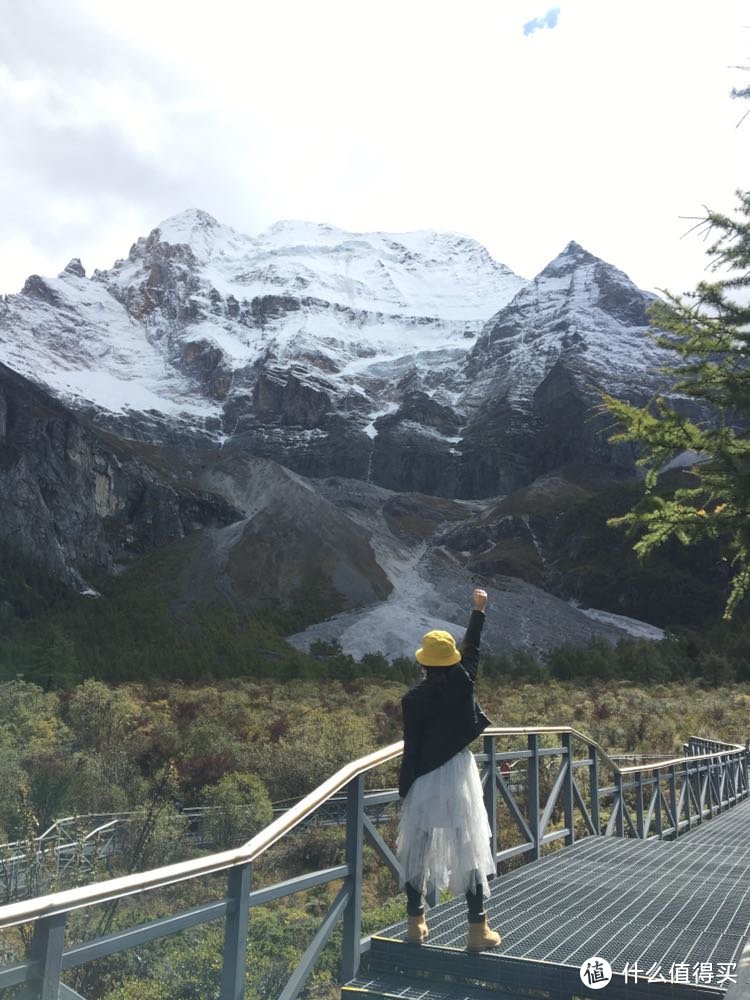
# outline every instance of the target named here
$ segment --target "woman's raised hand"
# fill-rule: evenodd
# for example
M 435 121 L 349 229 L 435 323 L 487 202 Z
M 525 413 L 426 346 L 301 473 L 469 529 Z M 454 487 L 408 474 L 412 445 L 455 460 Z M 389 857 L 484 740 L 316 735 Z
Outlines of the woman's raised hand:
M 486 608 L 488 597 L 486 590 L 479 588 L 475 588 L 473 594 L 473 605 L 475 610 L 484 612 Z

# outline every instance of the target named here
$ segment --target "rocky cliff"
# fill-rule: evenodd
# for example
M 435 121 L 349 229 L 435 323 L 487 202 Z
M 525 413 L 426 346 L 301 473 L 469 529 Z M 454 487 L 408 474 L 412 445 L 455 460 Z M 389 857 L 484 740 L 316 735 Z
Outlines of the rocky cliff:
M 108 435 L 14 372 L 0 366 L 0 539 L 45 565 L 72 584 L 84 588 L 86 575 L 93 571 L 111 572 L 130 558 L 204 528 L 229 524 L 241 514 L 220 496 L 192 487 L 181 480 L 178 471 L 167 467 L 154 451 Z

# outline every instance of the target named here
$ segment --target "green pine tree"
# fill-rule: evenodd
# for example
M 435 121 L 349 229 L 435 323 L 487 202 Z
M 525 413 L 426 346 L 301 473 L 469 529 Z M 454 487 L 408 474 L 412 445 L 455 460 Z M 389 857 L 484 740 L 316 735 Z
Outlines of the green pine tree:
M 626 515 L 610 520 L 611 525 L 622 526 L 641 535 L 633 548 L 642 558 L 673 536 L 688 546 L 706 538 L 721 540 L 724 558 L 731 564 L 734 578 L 723 616 L 729 620 L 750 588 L 750 191 L 739 192 L 739 209 L 733 217 L 709 211 L 701 225 L 712 240 L 708 250 L 716 280 L 699 283 L 694 293 L 684 297 L 670 295 L 652 307 L 650 319 L 658 332 L 657 342 L 677 356 L 668 373 L 673 382 L 671 400 L 680 395 L 695 401 L 702 416 L 692 418 L 661 395 L 642 408 L 605 395 L 605 404 L 623 428 L 611 440 L 637 442 L 643 448 L 640 462 L 648 468 L 643 499 Z M 665 491 L 662 469 L 672 459 L 684 452 L 694 452 L 698 458 L 682 475 L 685 485 Z

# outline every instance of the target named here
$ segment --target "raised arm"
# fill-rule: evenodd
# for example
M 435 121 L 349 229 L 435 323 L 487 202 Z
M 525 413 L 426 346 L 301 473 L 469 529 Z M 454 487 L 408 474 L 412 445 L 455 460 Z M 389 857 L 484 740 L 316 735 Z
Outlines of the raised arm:
M 485 618 L 485 611 L 488 599 L 486 591 L 480 588 L 476 588 L 473 593 L 473 608 L 469 623 L 461 645 L 462 659 L 462 666 L 473 682 L 475 680 L 479 659 L 479 650 L 480 640 Z

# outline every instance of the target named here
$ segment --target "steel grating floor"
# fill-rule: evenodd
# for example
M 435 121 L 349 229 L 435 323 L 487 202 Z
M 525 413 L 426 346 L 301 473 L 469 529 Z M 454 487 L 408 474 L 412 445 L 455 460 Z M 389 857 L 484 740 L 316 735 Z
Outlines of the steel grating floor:
M 671 982 L 672 967 L 690 965 L 692 978 L 697 963 L 711 964 L 711 987 L 727 989 L 729 982 L 718 982 L 722 963 L 738 963 L 750 929 L 750 800 L 746 800 L 673 842 L 591 836 L 495 880 L 487 910 L 492 927 L 503 934 L 501 948 L 483 954 L 530 959 L 577 968 L 593 955 L 608 959 L 615 974 L 637 965 L 643 975 L 659 966 L 665 981 Z M 457 899 L 436 907 L 428 913 L 429 948 L 466 949 L 465 902 Z M 381 931 L 383 938 L 403 938 L 405 921 Z

